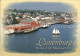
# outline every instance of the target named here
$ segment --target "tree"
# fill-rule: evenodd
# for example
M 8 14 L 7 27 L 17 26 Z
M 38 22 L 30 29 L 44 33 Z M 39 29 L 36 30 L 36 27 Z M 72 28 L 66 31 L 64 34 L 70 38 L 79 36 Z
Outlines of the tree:
M 13 12 L 17 12 L 17 9 L 14 9 Z

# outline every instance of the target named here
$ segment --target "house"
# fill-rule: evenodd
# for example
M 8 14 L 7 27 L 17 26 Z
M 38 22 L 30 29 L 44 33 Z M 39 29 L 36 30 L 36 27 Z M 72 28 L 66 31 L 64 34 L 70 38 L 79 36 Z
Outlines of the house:
M 15 17 L 18 22 L 22 21 L 20 19 L 20 17 Z
M 40 18 L 38 17 L 32 18 L 32 17 L 30 18 L 34 21 L 38 21 Z
M 22 15 L 24 16 L 21 18 L 26 18 L 30 17 L 30 13 L 26 13 Z
M 66 20 L 65 17 L 61 17 L 57 20 L 60 21 L 65 21 Z

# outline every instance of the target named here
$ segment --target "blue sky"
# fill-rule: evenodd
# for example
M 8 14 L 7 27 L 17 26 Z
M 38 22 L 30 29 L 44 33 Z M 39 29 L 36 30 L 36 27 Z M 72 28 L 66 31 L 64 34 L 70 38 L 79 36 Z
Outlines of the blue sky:
M 51 3 L 53 2 L 25 2 L 21 3 L 15 3 L 8 6 L 7 8 L 16 9 L 24 9 L 37 10 L 41 10 L 54 11 L 59 11 L 64 12 L 75 11 L 76 10 L 72 5 L 64 3 L 57 2 L 53 3 L 55 2 Z

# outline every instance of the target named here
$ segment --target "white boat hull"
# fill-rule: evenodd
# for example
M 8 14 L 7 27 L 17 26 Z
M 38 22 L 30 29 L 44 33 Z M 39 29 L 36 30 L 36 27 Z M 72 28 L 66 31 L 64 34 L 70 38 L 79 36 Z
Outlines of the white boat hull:
M 10 34 L 14 33 L 14 30 L 12 29 L 8 29 L 10 30 L 4 30 L 4 34 Z
M 54 35 L 59 35 L 61 33 L 51 33 Z
M 7 30 L 4 30 L 4 34 L 9 34 L 11 33 Z

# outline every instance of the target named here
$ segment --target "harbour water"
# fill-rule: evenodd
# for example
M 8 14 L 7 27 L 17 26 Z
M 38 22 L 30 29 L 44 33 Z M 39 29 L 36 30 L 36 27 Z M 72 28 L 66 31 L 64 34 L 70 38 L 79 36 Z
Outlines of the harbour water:
M 42 29 L 44 28 L 41 28 L 37 30 L 26 34 L 22 33 L 20 34 L 16 34 L 6 35 L 4 38 L 4 47 L 6 51 L 10 52 L 14 52 L 17 53 L 15 52 L 20 53 L 59 53 L 70 52 L 74 52 L 76 48 L 76 34 L 77 24 L 72 24 L 68 25 L 64 24 L 56 24 L 52 25 L 50 27 L 46 28 Z M 58 28 L 60 32 L 60 35 L 53 35 L 52 32 L 54 28 L 54 27 Z M 52 41 L 55 42 L 55 41 L 59 41 L 59 42 L 60 43 L 56 44 L 53 43 L 53 45 L 50 43 L 48 43 Z M 69 43 L 62 45 L 63 44 L 58 44 L 61 43 L 60 41 L 61 41 L 65 43 L 67 40 L 68 42 Z M 44 42 L 48 42 L 47 45 L 45 44 L 44 43 Z M 36 45 L 39 44 L 41 45 Z

